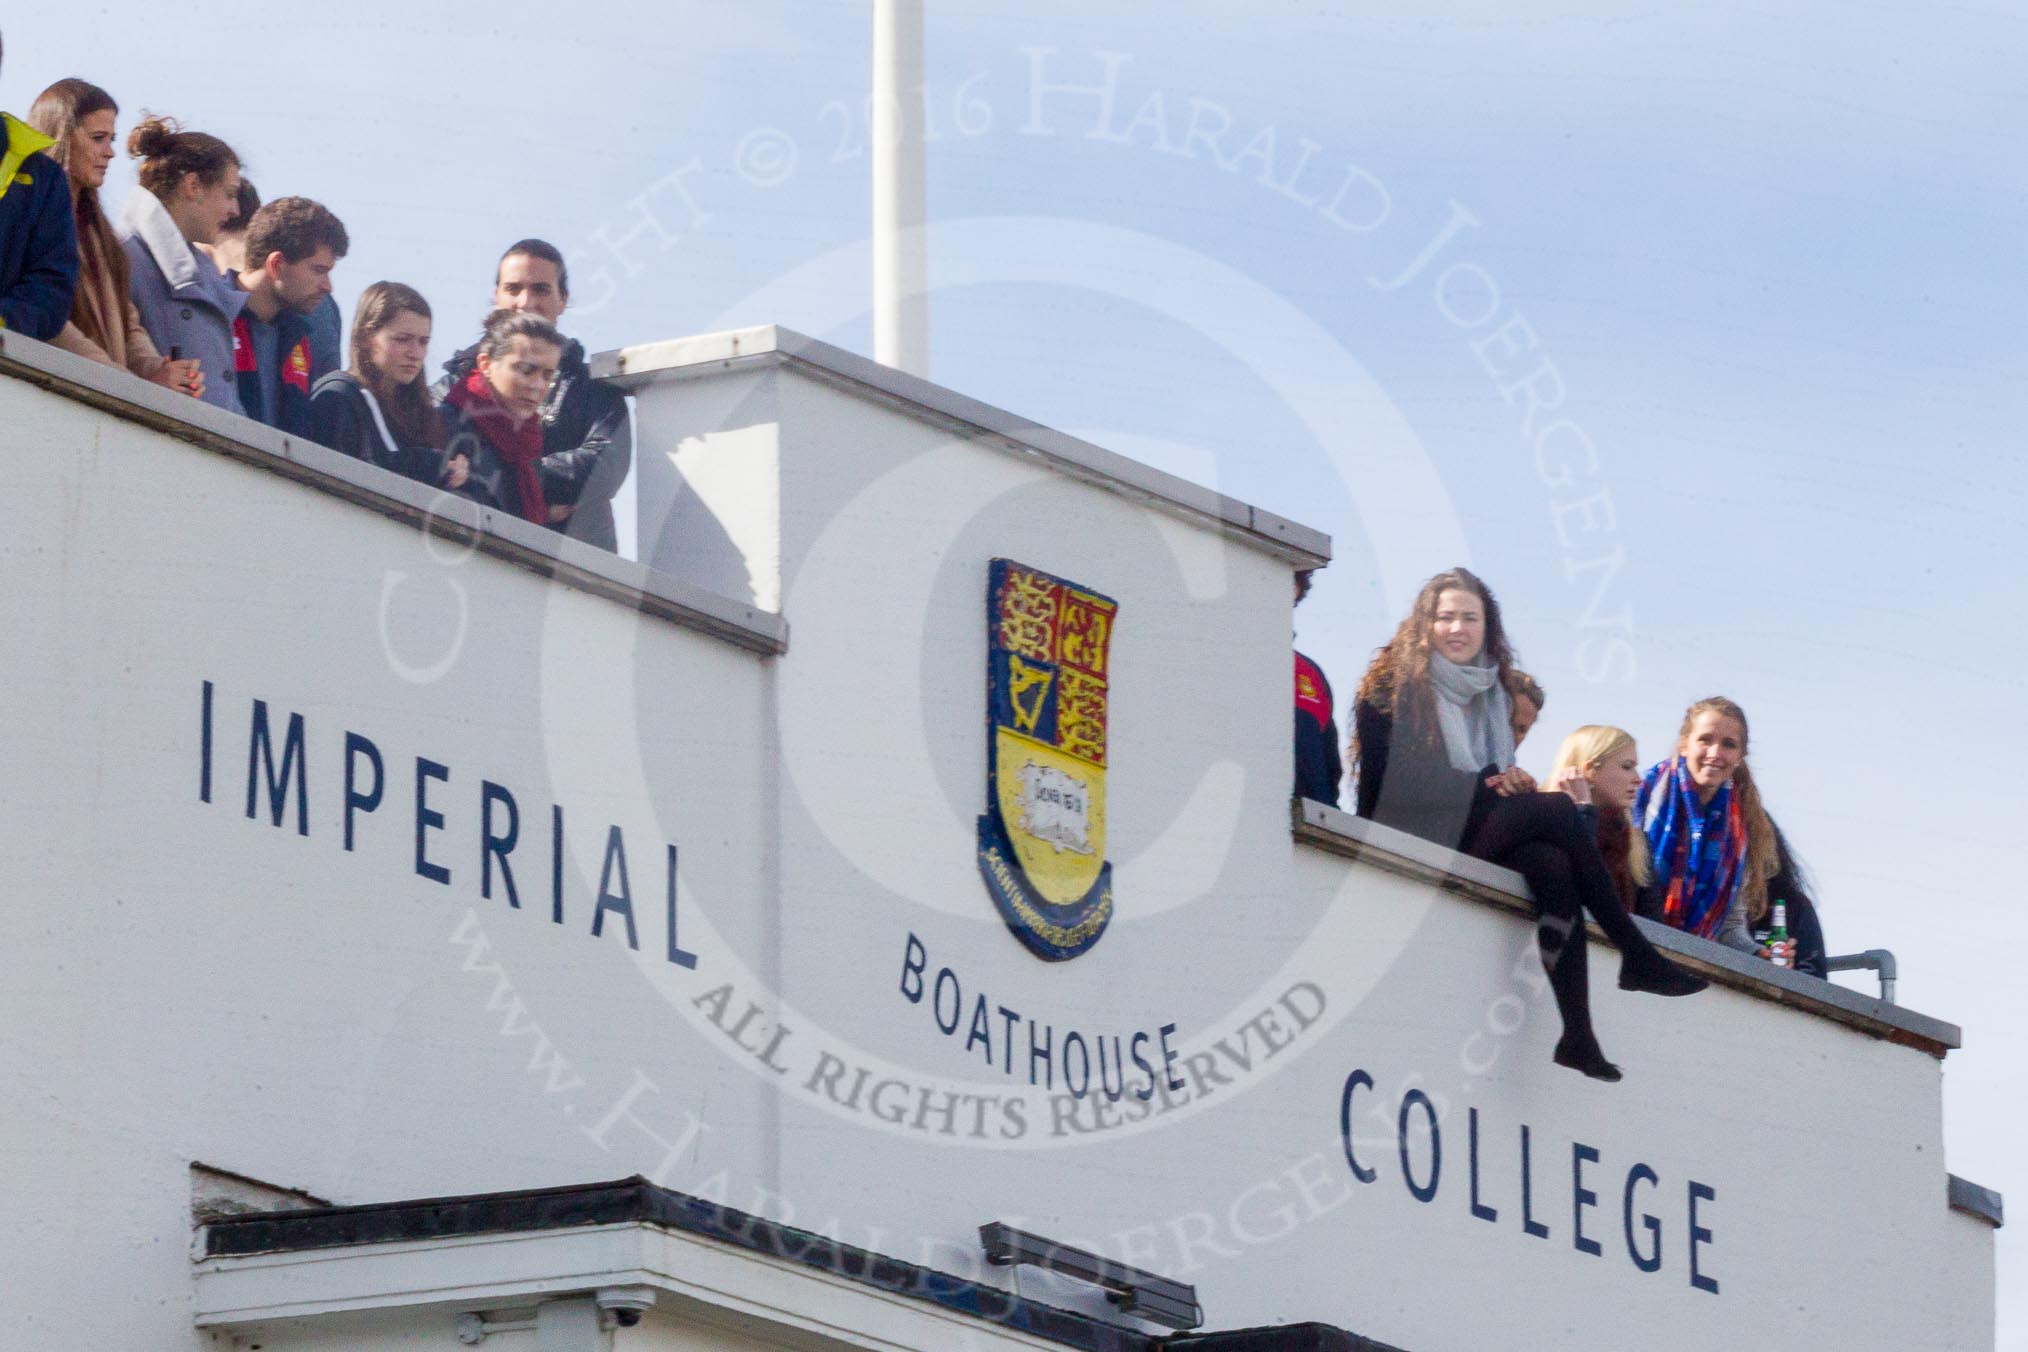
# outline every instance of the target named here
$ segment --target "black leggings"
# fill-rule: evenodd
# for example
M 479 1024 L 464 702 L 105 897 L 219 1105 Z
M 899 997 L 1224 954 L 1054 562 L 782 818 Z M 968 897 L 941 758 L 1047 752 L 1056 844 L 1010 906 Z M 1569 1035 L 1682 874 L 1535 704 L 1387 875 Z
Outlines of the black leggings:
M 1462 846 L 1467 854 L 1517 871 L 1527 880 L 1537 907 L 1539 948 L 1568 1038 L 1587 1039 L 1596 1046 L 1589 1013 L 1587 943 L 1583 930 L 1583 913 L 1588 911 L 1624 956 L 1640 967 L 1665 961 L 1631 919 L 1612 882 L 1593 833 L 1571 799 L 1562 793 L 1538 792 L 1500 798 L 1479 815 Z

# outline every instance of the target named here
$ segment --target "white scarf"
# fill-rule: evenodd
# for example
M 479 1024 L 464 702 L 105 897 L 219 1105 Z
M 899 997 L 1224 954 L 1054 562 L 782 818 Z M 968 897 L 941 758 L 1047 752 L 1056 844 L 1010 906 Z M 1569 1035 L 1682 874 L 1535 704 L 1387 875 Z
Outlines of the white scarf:
M 1486 664 L 1460 665 L 1434 652 L 1430 654 L 1430 674 L 1439 727 L 1451 767 L 1472 773 L 1491 765 L 1503 771 L 1515 762 L 1510 697 L 1500 681 L 1498 665 Z

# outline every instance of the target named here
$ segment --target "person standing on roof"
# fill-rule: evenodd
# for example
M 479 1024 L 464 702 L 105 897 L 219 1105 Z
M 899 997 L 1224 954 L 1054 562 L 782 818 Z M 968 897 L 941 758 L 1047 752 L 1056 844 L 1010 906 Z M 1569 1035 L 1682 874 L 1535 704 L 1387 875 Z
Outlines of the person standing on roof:
M 29 122 L 55 142 L 47 152 L 65 171 L 69 181 L 80 261 L 77 285 L 68 322 L 53 341 L 64 350 L 201 398 L 204 378 L 194 361 L 169 361 L 153 346 L 130 295 L 127 257 L 98 197 L 108 167 L 117 154 L 117 104 L 106 91 L 82 79 L 66 78 L 45 89 L 30 109 Z
M 581 342 L 566 339 L 554 383 L 540 409 L 543 453 L 540 470 L 544 498 L 557 511 L 551 525 L 573 537 L 612 551 L 618 547 L 611 501 L 631 469 L 631 430 L 625 398 L 619 390 L 591 377 Z M 523 239 L 510 246 L 497 264 L 493 309 L 529 312 L 555 325 L 569 303 L 568 271 L 561 252 L 540 239 Z M 475 344 L 451 356 L 434 391 L 440 401 L 471 379 L 482 344 Z
M 54 140 L 8 114 L 0 113 L 0 328 L 43 341 L 55 339 L 69 319 L 77 281 L 79 255 L 66 172 L 45 152 Z
M 1342 769 L 1331 685 L 1320 666 L 1300 651 L 1294 653 L 1294 796 L 1338 806 Z M 1299 605 L 1311 590 L 1313 568 L 1294 572 L 1294 601 Z

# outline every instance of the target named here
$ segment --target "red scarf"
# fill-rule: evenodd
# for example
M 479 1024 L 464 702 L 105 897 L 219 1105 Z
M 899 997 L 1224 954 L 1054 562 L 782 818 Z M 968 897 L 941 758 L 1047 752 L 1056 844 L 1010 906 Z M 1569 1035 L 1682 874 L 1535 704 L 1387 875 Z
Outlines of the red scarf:
M 516 426 L 483 373 L 475 368 L 463 383 L 452 387 L 445 402 L 464 411 L 515 476 L 519 490 L 520 512 L 527 521 L 548 526 L 548 507 L 543 494 L 538 466 L 543 453 L 544 424 L 538 415 L 532 415 Z

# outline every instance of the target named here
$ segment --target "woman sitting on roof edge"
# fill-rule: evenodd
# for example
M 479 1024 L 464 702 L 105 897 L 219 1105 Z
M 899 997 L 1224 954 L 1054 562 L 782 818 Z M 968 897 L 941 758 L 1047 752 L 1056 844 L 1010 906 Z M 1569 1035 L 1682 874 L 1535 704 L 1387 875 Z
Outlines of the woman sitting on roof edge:
M 1508 687 L 1514 665 L 1497 603 L 1484 583 L 1462 567 L 1431 577 L 1393 638 L 1377 651 L 1356 692 L 1354 758 L 1358 766 L 1358 814 L 1517 871 L 1528 881 L 1538 912 L 1538 944 L 1564 1026 L 1553 1060 L 1608 1083 L 1622 1078 L 1620 1070 L 1605 1058 L 1592 1028 L 1588 998 L 1588 952 L 1582 917 L 1587 910 L 1622 952 L 1620 988 L 1664 995 L 1689 995 L 1707 983 L 1669 961 L 1635 926 L 1617 893 L 1593 834 L 1567 795 L 1535 791 L 1534 781 L 1514 765 L 1512 710 Z
M 1641 912 L 1674 927 L 1766 959 L 1785 958 L 1799 972 L 1824 978 L 1827 972 L 1821 925 L 1805 879 L 1778 828 L 1762 806 L 1759 791 L 1746 762 L 1748 734 L 1745 711 L 1733 700 L 1713 696 L 1690 705 L 1679 731 L 1676 754 L 1650 768 L 1641 784 L 1634 809 L 1660 878 L 1644 902 Z M 1779 955 L 1752 932 L 1769 928 L 1774 902 L 1785 903 L 1791 947 Z

